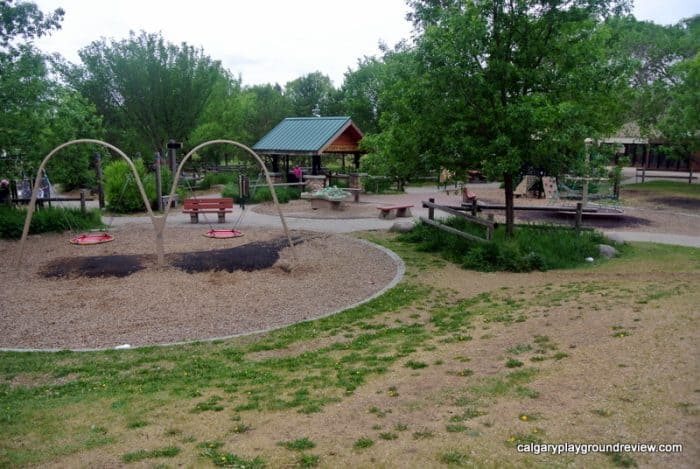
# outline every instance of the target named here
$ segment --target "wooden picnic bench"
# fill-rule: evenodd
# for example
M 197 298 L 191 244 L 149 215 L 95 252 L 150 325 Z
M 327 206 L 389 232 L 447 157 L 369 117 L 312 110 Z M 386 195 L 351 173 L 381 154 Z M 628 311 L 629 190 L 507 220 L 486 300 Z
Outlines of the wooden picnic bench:
M 199 223 L 199 218 L 198 217 L 200 213 L 217 213 L 219 223 L 225 223 L 225 213 L 232 213 L 233 203 L 233 198 L 198 198 L 196 199 L 185 199 L 183 213 L 189 213 L 191 218 L 191 223 Z
M 379 219 L 393 219 L 397 217 L 410 217 L 411 213 L 410 208 L 415 205 L 409 204 L 404 205 L 397 205 L 378 207 L 377 208 L 379 211 Z

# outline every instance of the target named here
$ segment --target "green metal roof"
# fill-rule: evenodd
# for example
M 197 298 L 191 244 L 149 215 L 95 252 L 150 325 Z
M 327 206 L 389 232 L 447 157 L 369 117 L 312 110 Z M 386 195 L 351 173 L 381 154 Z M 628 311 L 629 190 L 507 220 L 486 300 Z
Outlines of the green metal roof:
M 254 150 L 264 153 L 296 153 L 317 154 L 336 136 L 351 124 L 351 117 L 342 116 L 338 117 L 318 117 L 286 118 L 282 121 L 253 146 Z

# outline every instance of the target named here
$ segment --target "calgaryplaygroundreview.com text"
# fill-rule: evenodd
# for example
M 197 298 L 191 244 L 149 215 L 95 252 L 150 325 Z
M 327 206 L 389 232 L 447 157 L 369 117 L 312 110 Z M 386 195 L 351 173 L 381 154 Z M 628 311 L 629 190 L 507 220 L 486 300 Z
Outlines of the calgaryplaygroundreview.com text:
M 543 443 L 523 443 L 516 446 L 517 451 L 521 453 L 531 453 L 536 455 L 543 454 L 568 454 L 585 455 L 591 453 L 682 453 L 684 445 L 675 443 L 662 443 L 658 444 L 648 443 L 624 443 L 592 444 L 570 443 L 547 444 Z

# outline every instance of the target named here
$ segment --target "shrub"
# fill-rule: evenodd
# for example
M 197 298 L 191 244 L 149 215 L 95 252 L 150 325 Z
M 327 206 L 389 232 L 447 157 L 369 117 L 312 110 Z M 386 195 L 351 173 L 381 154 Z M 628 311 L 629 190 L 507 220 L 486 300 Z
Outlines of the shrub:
M 197 189 L 205 190 L 211 188 L 212 185 L 224 185 L 238 182 L 238 175 L 234 173 L 207 173 L 197 184 Z
M 58 208 L 54 207 L 35 211 L 30 226 L 29 234 L 35 234 L 49 232 L 61 232 L 71 230 L 84 230 L 102 227 L 100 212 L 96 209 L 83 214 L 79 209 L 71 208 Z M 20 239 L 27 211 L 26 209 L 3 206 L 0 209 L 0 238 L 7 239 Z
M 301 191 L 299 189 L 282 187 L 276 187 L 275 190 L 279 203 L 286 203 L 292 200 L 299 199 L 301 195 Z M 272 196 L 268 187 L 260 187 L 252 195 L 252 203 L 258 203 L 272 201 Z
M 565 227 L 528 225 L 516 227 L 513 239 L 506 239 L 504 226 L 500 226 L 495 230 L 493 242 L 481 243 L 465 239 L 426 224 L 419 224 L 411 232 L 401 235 L 399 239 L 406 242 L 415 243 L 417 250 L 429 252 L 438 252 L 445 258 L 466 268 L 482 271 L 502 271 L 523 272 L 574 267 L 585 262 L 586 257 L 599 255 L 597 245 L 605 240 L 602 235 L 592 231 L 584 231 L 577 235 L 574 230 Z M 443 222 L 447 225 L 483 238 L 485 230 L 482 226 L 476 225 L 458 217 L 453 217 Z
M 171 189 L 173 178 L 170 171 L 167 167 L 163 166 L 161 168 L 161 188 L 163 196 L 168 196 Z M 188 197 L 190 191 L 179 185 L 176 189 L 176 193 L 180 201 L 182 201 Z M 157 208 L 157 197 L 156 190 L 154 190 L 152 196 L 149 192 L 147 187 L 147 192 L 151 205 L 154 210 Z M 155 188 L 155 174 L 150 174 L 146 176 L 146 179 L 153 178 L 153 183 Z
M 228 197 L 232 198 L 236 201 L 239 197 L 239 189 L 237 184 L 231 183 L 227 183 L 224 187 L 222 191 L 222 197 Z
M 116 160 L 105 167 L 104 172 L 106 202 L 110 210 L 117 213 L 128 213 L 145 210 L 144 203 L 132 172 L 126 161 L 120 160 Z M 156 199 L 155 182 L 155 177 L 151 174 L 147 174 L 146 169 L 142 160 L 137 159 L 134 162 L 137 172 L 143 184 L 148 198 L 152 202 Z
M 380 193 L 386 192 L 391 190 L 393 182 L 391 178 L 377 177 L 371 177 L 367 176 L 362 178 L 362 186 L 366 192 L 375 193 L 379 194 Z

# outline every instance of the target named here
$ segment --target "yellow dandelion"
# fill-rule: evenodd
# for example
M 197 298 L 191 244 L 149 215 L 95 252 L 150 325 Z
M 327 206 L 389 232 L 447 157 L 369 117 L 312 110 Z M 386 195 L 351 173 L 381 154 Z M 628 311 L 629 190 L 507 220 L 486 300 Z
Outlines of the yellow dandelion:
M 525 421 L 529 420 L 528 419 L 528 416 L 526 415 L 521 415 L 520 418 L 520 420 Z

